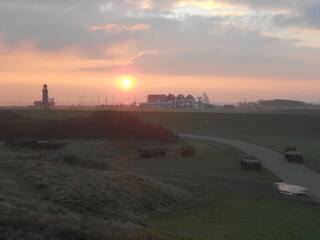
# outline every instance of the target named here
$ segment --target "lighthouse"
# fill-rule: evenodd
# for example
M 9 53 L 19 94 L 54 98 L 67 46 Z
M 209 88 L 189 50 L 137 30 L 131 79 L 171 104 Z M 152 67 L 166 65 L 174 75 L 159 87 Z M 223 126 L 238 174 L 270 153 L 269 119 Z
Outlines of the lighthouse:
M 40 109 L 50 109 L 55 107 L 55 103 L 54 98 L 49 98 L 48 89 L 48 88 L 47 84 L 44 84 L 42 90 L 42 100 L 40 101 L 34 101 L 34 107 Z
M 47 84 L 45 84 L 43 85 L 42 94 L 42 105 L 43 109 L 48 109 L 50 107 L 49 104 L 48 88 Z

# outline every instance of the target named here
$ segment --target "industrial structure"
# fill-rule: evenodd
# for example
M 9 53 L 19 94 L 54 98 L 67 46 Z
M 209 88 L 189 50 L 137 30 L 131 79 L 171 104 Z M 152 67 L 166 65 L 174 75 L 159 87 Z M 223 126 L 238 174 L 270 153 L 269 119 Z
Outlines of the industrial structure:
M 54 107 L 55 105 L 55 103 L 54 98 L 49 98 L 49 96 L 48 92 L 49 92 L 47 84 L 45 84 L 43 85 L 42 94 L 42 101 L 34 101 L 34 107 L 40 109 L 50 109 Z

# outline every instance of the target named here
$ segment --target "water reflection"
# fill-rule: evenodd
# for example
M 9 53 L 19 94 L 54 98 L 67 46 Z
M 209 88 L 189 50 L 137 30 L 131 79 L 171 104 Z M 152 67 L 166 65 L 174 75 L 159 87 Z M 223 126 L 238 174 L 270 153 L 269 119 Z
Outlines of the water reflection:
M 278 188 L 282 193 L 290 195 L 305 195 L 304 192 L 305 190 L 306 192 L 307 188 L 301 186 L 286 184 L 288 183 L 277 183 L 275 184 L 279 187 Z

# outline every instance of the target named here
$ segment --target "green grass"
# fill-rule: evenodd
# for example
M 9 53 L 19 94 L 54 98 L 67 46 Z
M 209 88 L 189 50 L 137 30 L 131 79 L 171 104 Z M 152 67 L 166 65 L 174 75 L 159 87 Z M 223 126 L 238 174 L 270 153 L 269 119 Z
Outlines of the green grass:
M 163 240 L 181 240 L 191 239 L 168 233 L 161 233 L 137 227 L 144 218 L 177 211 L 191 206 L 199 201 L 199 193 L 206 195 L 204 191 L 197 191 L 197 199 L 190 187 L 188 189 L 152 178 L 114 170 L 110 171 L 98 170 L 90 168 L 82 162 L 71 165 L 59 160 L 59 156 L 82 146 L 77 141 L 72 145 L 70 140 L 71 150 L 42 153 L 27 149 L 19 149 L 0 146 L 0 238 L 7 239 L 89 239 L 140 240 L 148 239 Z M 96 141 L 97 150 L 104 145 L 108 146 L 110 142 Z M 113 154 L 117 157 L 122 157 L 116 154 L 120 150 L 113 146 L 109 146 L 107 151 L 116 150 Z M 95 144 L 92 140 L 88 147 L 91 151 Z M 106 156 L 101 155 L 101 161 L 106 160 Z
M 40 199 L 44 199 L 75 212 L 120 221 L 140 222 L 143 218 L 176 211 L 205 201 L 216 195 L 214 188 L 218 190 L 222 188 L 242 189 L 242 182 L 253 189 L 268 187 L 278 180 L 274 175 L 264 169 L 260 171 L 246 171 L 241 168 L 239 163 L 241 158 L 238 151 L 228 146 L 217 144 L 208 146 L 199 141 L 193 141 L 188 143 L 182 142 L 163 146 L 170 148 L 167 157 L 152 159 L 140 159 L 136 150 L 141 147 L 155 146 L 156 143 L 131 142 L 126 143 L 97 140 L 69 140 L 66 149 L 57 151 L 47 152 L 1 146 L 0 166 L 3 170 L 10 169 L 10 176 L 14 173 L 18 177 L 14 179 L 25 191 L 37 193 L 41 195 Z M 198 150 L 196 156 L 191 158 L 183 158 L 180 151 L 180 147 L 186 144 L 194 144 Z M 71 155 L 73 161 L 66 160 Z
M 168 146 L 169 150 L 166 158 L 160 159 L 136 159 L 136 153 L 132 152 L 127 155 L 132 157 L 124 158 L 124 161 L 117 161 L 110 164 L 113 165 L 117 162 L 120 165 L 126 167 L 139 174 L 168 179 L 176 179 L 189 182 L 199 182 L 208 184 L 212 184 L 213 181 L 227 180 L 233 182 L 245 182 L 251 184 L 259 184 L 267 182 L 267 183 L 279 181 L 277 177 L 265 169 L 264 168 L 260 171 L 249 171 L 243 170 L 240 166 L 240 162 L 242 158 L 242 153 L 235 149 L 229 146 L 217 143 L 207 145 L 201 141 L 193 141 L 189 140 L 187 144 L 191 144 L 196 147 L 196 155 L 193 157 L 182 157 L 181 154 L 180 147 L 186 144 L 184 141 L 174 146 Z
M 254 240 L 258 239 L 263 240 L 281 240 L 285 239 L 308 240 L 319 239 L 320 235 L 320 209 L 319 207 L 269 198 L 261 198 L 261 196 L 253 194 L 246 194 L 235 192 L 227 192 L 225 196 L 212 202 L 210 205 L 195 209 L 150 220 L 147 222 L 150 227 L 157 230 L 166 231 L 193 236 L 207 237 L 207 239 L 225 239 L 223 240 L 233 239 Z
M 161 125 L 179 133 L 187 133 L 192 134 L 205 135 L 205 120 L 208 120 L 207 130 L 209 136 L 222 137 L 245 141 L 266 146 L 283 153 L 286 146 L 295 146 L 305 154 L 305 163 L 316 170 L 320 171 L 320 151 L 319 147 L 320 141 L 320 114 L 286 113 L 215 113 L 187 112 L 136 112 L 135 114 L 145 121 L 153 122 Z
M 209 121 L 207 127 L 209 136 L 223 137 L 251 142 L 269 147 L 282 153 L 287 146 L 295 146 L 305 154 L 305 164 L 320 172 L 320 151 L 318 147 L 320 143 L 320 116 L 319 112 L 301 111 L 273 112 L 208 112 L 168 111 L 170 112 L 162 111 L 131 111 L 143 120 L 159 124 L 176 132 L 205 135 L 205 120 Z M 84 117 L 89 115 L 93 111 L 77 110 L 57 110 L 51 111 L 29 110 L 17 110 L 18 113 L 34 119 L 59 119 L 71 117 Z
M 182 142 L 162 146 L 171 148 L 167 157 L 162 159 L 139 159 L 136 152 L 137 148 L 159 146 L 159 143 L 131 142 L 126 143 L 102 141 L 70 140 L 67 148 L 61 151 L 44 153 L 23 149 L 0 148 L 0 167 L 7 173 L 0 175 L 5 179 L 1 181 L 0 216 L 6 216 L 5 220 L 0 217 L 0 224 L 5 223 L 2 230 L 13 234 L 18 232 L 22 236 L 24 232 L 34 234 L 40 229 L 51 230 L 39 238 L 46 238 L 58 231 L 66 240 L 76 236 L 97 233 L 92 239 L 108 239 L 110 232 L 120 239 L 181 239 L 175 233 L 209 239 L 320 239 L 320 229 L 319 206 L 303 203 L 308 200 L 302 197 L 298 202 L 296 198 L 282 196 L 274 190 L 273 182 L 278 180 L 274 175 L 264 169 L 260 171 L 247 171 L 240 168 L 240 153 L 233 148 L 219 144 L 205 145 L 202 141 Z M 155 122 L 178 132 L 204 135 L 205 130 L 204 121 L 208 120 L 208 135 L 242 140 L 268 146 L 281 152 L 288 145 L 296 146 L 305 153 L 306 164 L 320 170 L 319 158 L 320 115 L 296 113 L 206 113 L 197 112 L 135 112 L 139 117 L 146 121 Z M 36 118 L 57 119 L 88 115 L 87 111 L 28 111 L 23 114 Z M 140 223 L 144 221 L 155 231 L 129 232 L 124 229 L 118 230 L 107 224 L 105 219 Z M 197 145 L 197 153 L 195 158 L 181 158 L 179 148 L 185 144 Z M 100 171 L 98 166 L 108 166 L 107 171 Z M 55 229 L 56 219 L 64 219 Z M 74 156 L 73 161 L 66 160 L 65 156 Z M 21 209 L 31 209 L 21 215 Z M 17 231 L 12 226 L 20 225 Z M 32 223 L 35 227 L 29 226 L 28 222 Z M 9 166 L 11 173 L 6 172 Z

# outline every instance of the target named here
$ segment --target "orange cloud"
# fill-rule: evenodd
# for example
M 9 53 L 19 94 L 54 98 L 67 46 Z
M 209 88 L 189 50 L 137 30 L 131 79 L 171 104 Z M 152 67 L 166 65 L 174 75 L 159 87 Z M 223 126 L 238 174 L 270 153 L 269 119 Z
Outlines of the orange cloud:
M 124 31 L 135 32 L 140 31 L 144 31 L 149 30 L 152 26 L 148 24 L 139 24 L 131 26 L 122 25 L 114 24 L 108 24 L 110 25 L 101 26 L 95 25 L 91 27 L 92 32 L 93 31 L 102 30 L 114 33 L 116 33 Z
M 51 73 L 63 73 L 76 72 L 82 69 L 105 68 L 131 64 L 133 59 L 139 57 L 141 51 L 134 49 L 133 43 L 130 41 L 124 41 L 105 48 L 104 50 L 108 57 L 109 58 L 89 58 L 82 54 L 82 50 L 77 47 L 66 47 L 59 50 L 45 51 L 38 50 L 32 41 L 25 41 L 13 47 L 6 46 L 0 41 L 0 76 L 4 74 L 29 73 L 47 73 L 48 75 Z

